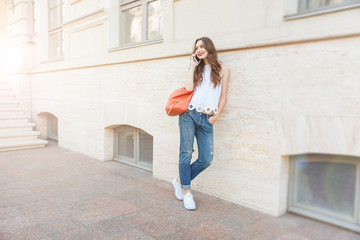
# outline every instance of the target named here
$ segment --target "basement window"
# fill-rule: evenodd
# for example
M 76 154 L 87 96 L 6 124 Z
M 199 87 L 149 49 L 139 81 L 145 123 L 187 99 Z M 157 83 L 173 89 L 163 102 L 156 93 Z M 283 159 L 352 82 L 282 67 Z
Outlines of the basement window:
M 153 159 L 153 138 L 151 135 L 140 129 L 129 126 L 123 126 L 115 129 L 115 149 L 114 160 L 115 160 L 134 166 L 150 171 L 152 171 Z

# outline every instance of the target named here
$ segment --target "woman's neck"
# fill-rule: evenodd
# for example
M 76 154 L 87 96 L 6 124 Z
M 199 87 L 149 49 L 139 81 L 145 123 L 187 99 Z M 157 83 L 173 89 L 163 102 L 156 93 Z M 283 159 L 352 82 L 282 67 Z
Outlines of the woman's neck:
M 210 65 L 210 64 L 207 58 L 204 59 L 204 64 L 206 65 Z

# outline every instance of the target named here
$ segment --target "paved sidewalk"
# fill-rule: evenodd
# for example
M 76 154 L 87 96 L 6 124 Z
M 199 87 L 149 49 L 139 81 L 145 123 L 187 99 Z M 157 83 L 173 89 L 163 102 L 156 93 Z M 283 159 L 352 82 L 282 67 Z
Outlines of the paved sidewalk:
M 198 192 L 193 192 L 197 206 L 197 211 L 186 211 L 183 206 L 175 197 L 170 183 L 153 178 L 151 173 L 113 161 L 103 162 L 59 148 L 54 141 L 47 148 L 4 152 L 0 152 L 0 239 L 146 239 L 257 239 L 284 240 L 288 239 L 305 240 L 309 239 L 320 240 L 351 240 L 360 239 L 359 234 L 292 214 L 286 214 L 277 218 Z

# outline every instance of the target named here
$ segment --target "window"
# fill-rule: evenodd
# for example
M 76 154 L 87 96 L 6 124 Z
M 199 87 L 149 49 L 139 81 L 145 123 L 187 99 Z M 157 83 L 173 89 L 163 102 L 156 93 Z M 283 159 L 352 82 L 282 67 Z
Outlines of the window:
M 49 27 L 48 25 L 49 33 L 49 59 L 57 59 L 62 57 L 63 53 L 62 46 L 63 48 L 62 39 L 62 35 L 63 13 L 63 0 L 48 0 L 49 14 Z
M 160 5 L 160 0 L 143 0 L 139 1 L 127 0 L 122 0 L 120 8 L 120 43 L 122 46 L 127 45 L 131 45 L 141 43 L 152 42 L 161 40 L 162 38 L 163 21 L 161 3 Z
M 307 11 L 325 9 L 330 7 L 332 8 L 352 4 L 355 2 L 360 2 L 356 0 L 300 0 L 299 3 L 299 12 L 303 12 Z
M 291 157 L 290 200 L 289 210 L 295 212 L 348 228 L 360 232 L 360 159 L 353 157 L 329 155 L 311 154 L 307 155 L 299 155 Z
M 360 6 L 360 0 L 287 0 L 287 16 L 285 16 L 285 19 L 288 20 L 301 17 L 310 16 L 336 11 L 352 8 Z
M 123 126 L 115 130 L 115 157 L 114 159 L 119 161 L 151 171 L 152 170 L 153 156 L 153 137 L 145 132 L 139 129 L 128 126 Z

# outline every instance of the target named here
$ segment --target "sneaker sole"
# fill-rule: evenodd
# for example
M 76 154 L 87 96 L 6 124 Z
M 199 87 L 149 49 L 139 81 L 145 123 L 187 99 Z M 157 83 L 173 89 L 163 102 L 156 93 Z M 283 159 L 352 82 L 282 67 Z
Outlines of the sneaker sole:
M 184 207 L 186 210 L 191 211 L 195 211 L 196 209 L 197 208 L 191 209 L 189 209 Z

